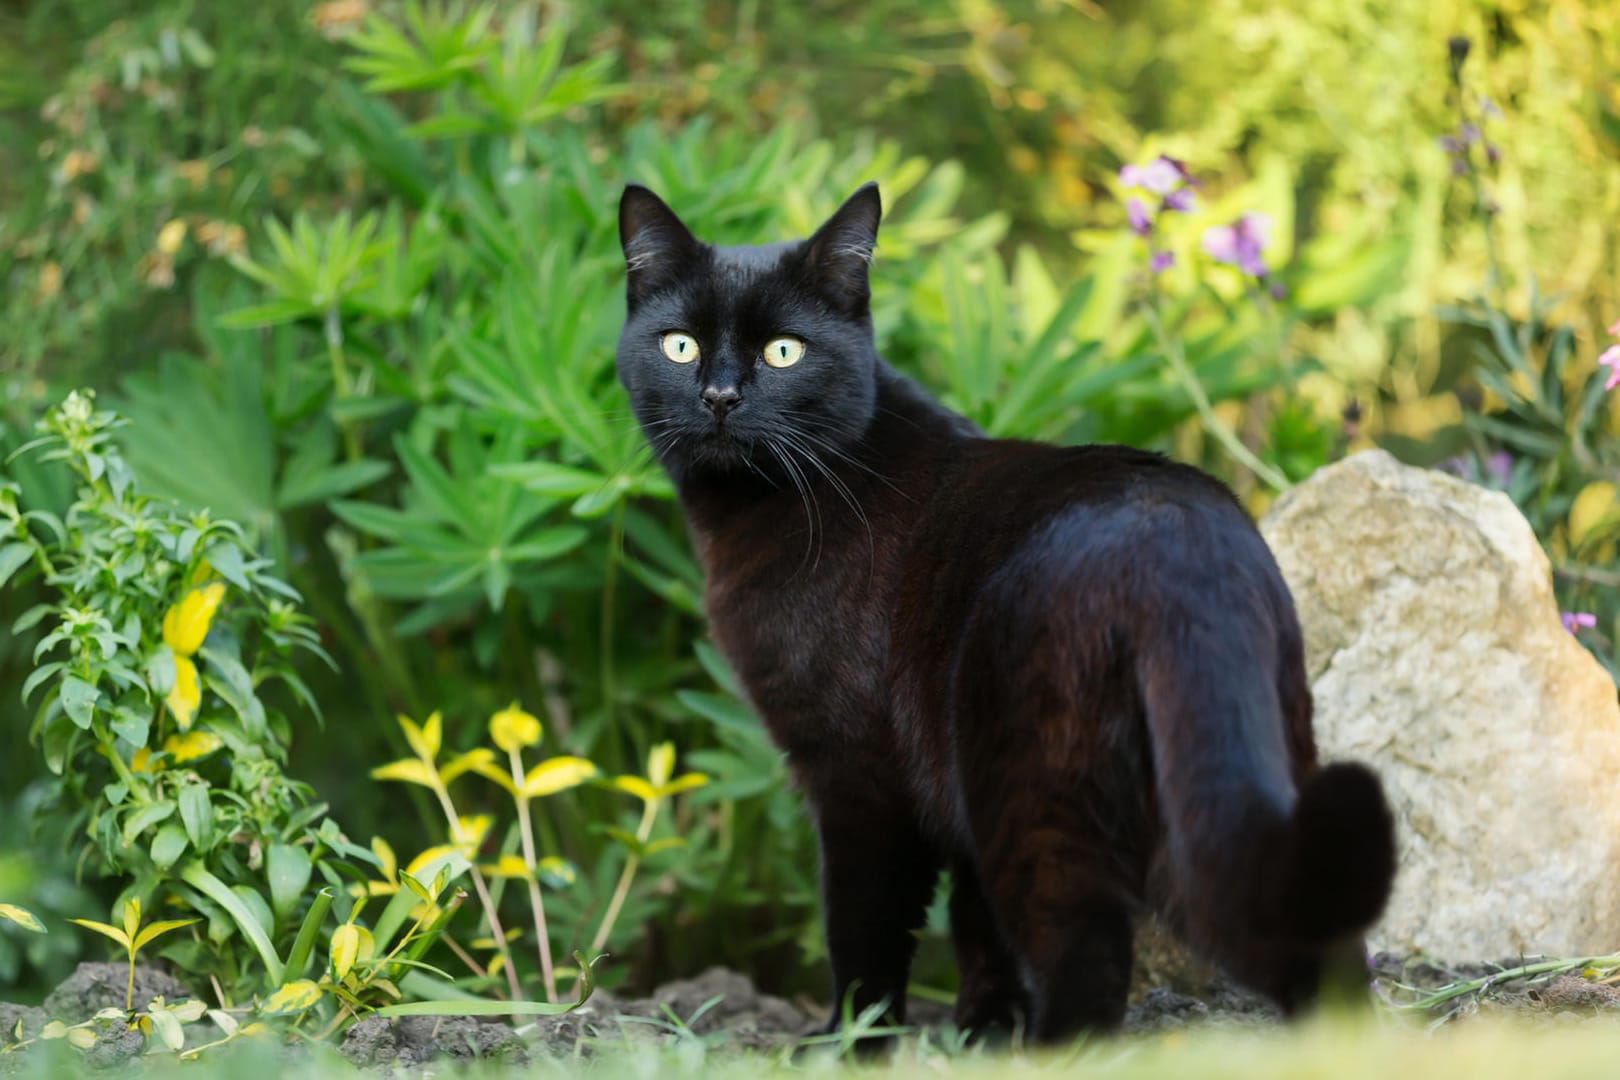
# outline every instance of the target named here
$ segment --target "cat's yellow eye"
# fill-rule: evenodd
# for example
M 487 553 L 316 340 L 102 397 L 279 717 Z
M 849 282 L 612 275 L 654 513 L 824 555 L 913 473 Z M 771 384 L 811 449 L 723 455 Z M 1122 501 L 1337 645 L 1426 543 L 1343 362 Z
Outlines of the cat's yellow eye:
M 785 368 L 793 365 L 802 358 L 805 348 L 804 343 L 798 339 L 784 336 L 773 339 L 763 349 L 763 359 L 772 367 Z
M 683 364 L 694 362 L 699 358 L 699 348 L 697 342 L 691 335 L 681 332 L 670 332 L 663 335 L 661 342 L 662 351 L 670 361 Z

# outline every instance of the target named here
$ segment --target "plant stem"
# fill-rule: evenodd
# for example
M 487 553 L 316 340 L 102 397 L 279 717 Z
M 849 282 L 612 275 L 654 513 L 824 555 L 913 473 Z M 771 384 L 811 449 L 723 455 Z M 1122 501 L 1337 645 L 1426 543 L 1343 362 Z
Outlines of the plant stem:
M 514 747 L 509 753 L 512 779 L 519 792 L 516 798 L 523 856 L 527 870 L 529 896 L 537 940 L 537 949 L 547 1001 L 554 1003 L 558 1001 L 544 905 L 537 877 L 537 858 L 530 812 L 530 799 L 521 793 L 524 780 L 520 755 Z
M 600 954 L 610 935 L 629 890 L 639 864 L 639 853 L 630 852 L 607 910 L 592 942 L 591 950 L 592 954 Z M 659 801 L 655 799 L 646 803 L 641 823 L 637 832 L 638 844 L 644 845 L 649 837 L 658 809 Z
M 1179 339 L 1169 334 L 1161 319 L 1156 294 L 1144 307 L 1149 324 L 1159 345 L 1193 402 L 1206 431 L 1215 438 L 1231 457 L 1279 492 L 1291 487 L 1285 476 L 1259 459 L 1216 417 L 1206 392 L 1186 358 Z
M 327 309 L 324 323 L 325 339 L 332 371 L 334 399 L 334 405 L 351 395 L 352 388 L 347 369 L 343 349 L 343 332 L 341 318 L 338 307 L 334 305 Z M 347 461 L 358 461 L 361 456 L 361 449 L 357 433 L 347 421 L 335 417 L 342 435 Z
M 623 537 L 625 502 L 621 499 L 615 507 L 611 526 L 601 605 L 600 630 L 600 653 L 601 687 L 604 731 L 612 727 L 616 694 L 614 663 L 614 624 L 616 587 Z
M 482 874 L 476 865 L 476 850 L 469 859 L 469 870 L 475 890 L 483 907 L 497 949 L 504 959 L 504 968 L 513 1002 L 523 1000 L 511 954 L 497 910 Z M 439 782 L 433 789 L 446 816 L 452 841 L 459 843 L 459 818 L 445 786 Z M 429 761 L 429 769 L 434 768 Z

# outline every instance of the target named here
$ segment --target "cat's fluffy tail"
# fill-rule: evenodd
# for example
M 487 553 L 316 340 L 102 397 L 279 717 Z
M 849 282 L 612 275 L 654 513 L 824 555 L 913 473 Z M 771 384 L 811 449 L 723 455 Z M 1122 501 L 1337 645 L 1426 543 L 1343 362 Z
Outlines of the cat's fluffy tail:
M 1159 801 L 1164 819 L 1172 883 L 1180 921 L 1198 944 L 1235 968 L 1257 953 L 1323 946 L 1362 932 L 1377 920 L 1389 896 L 1395 870 L 1394 825 L 1379 781 L 1372 771 L 1358 764 L 1334 764 L 1310 772 L 1296 790 L 1284 722 L 1273 687 L 1230 649 L 1242 647 L 1231 639 L 1207 643 L 1207 653 L 1183 638 L 1180 657 L 1159 656 L 1149 662 L 1144 685 Z

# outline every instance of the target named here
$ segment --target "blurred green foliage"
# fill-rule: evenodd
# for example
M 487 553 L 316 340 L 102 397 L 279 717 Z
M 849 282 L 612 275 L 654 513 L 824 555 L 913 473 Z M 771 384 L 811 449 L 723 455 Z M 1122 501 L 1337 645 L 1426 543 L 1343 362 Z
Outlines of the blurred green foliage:
M 0 448 L 10 451 L 68 386 L 89 382 L 133 422 L 119 439 L 143 487 L 234 522 L 304 597 L 340 673 L 298 668 L 328 717 L 324 732 L 294 721 L 291 766 L 351 830 L 414 852 L 441 827 L 425 799 L 407 819 L 356 769 L 403 753 L 393 716 L 445 709 L 447 752 L 476 746 L 484 718 L 516 698 L 542 716 L 561 750 L 630 773 L 665 739 L 714 782 L 686 797 L 667 827 L 688 845 L 646 858 L 610 943 L 641 980 L 727 961 L 778 987 L 804 986 L 817 956 L 813 842 L 777 755 L 702 635 L 700 583 L 668 485 L 644 449 L 611 366 L 623 304 L 614 210 L 624 180 L 648 182 L 706 239 L 743 243 L 805 234 L 860 181 L 879 179 L 886 203 L 873 308 L 883 351 L 994 434 L 1156 446 L 1217 470 L 1260 511 L 1270 494 L 1199 422 L 1194 391 L 1267 468 L 1296 481 L 1342 451 L 1380 441 L 1418 464 L 1514 453 L 1511 491 L 1554 552 L 1566 598 L 1601 614 L 1591 644 L 1614 642 L 1615 404 L 1590 381 L 1613 282 L 1620 12 L 1576 0 L 1279 6 L 1255 0 L 992 0 L 449 4 L 370 0 L 270 0 L 247 8 L 185 0 L 34 0 L 0 15 Z M 601 918 L 626 856 L 599 823 L 633 831 L 636 817 L 607 791 L 584 788 L 539 810 L 544 846 L 580 867 L 579 881 L 546 902 L 562 956 Z M 1185 160 L 1202 183 L 1196 208 L 1161 237 L 1177 262 L 1148 288 L 1140 242 L 1125 229 L 1118 167 L 1163 153 Z M 1267 258 L 1286 294 L 1271 302 L 1201 253 L 1202 232 L 1254 209 L 1275 222 Z M 1476 190 L 1436 142 L 1481 95 L 1501 106 Z M 38 632 L 0 636 L 0 694 L 16 692 Z M 69 497 L 21 462 L 15 476 L 36 503 Z M 1447 38 L 1474 40 L 1464 85 L 1452 84 Z M 1146 311 L 1156 310 L 1193 379 L 1179 378 Z M 33 755 L 11 754 L 0 774 L 20 786 Z M 39 598 L 13 588 L 2 601 L 13 616 Z

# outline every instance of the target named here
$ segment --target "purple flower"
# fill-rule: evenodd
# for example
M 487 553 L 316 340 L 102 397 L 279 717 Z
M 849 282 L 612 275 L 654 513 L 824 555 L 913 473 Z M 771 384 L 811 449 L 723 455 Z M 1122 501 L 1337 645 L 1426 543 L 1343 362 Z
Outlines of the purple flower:
M 1270 284 L 1269 289 L 1269 293 L 1272 299 L 1278 301 L 1284 300 L 1288 294 L 1287 290 L 1283 283 L 1279 281 L 1273 280 Z
M 1439 146 L 1449 155 L 1456 155 L 1462 152 L 1465 146 L 1455 135 L 1447 134 L 1438 137 L 1437 141 Z
M 1480 112 L 1482 119 L 1486 119 L 1499 118 L 1503 115 L 1501 110 L 1490 97 L 1482 95 L 1479 99 Z
M 1620 337 L 1620 320 L 1618 320 L 1607 328 L 1607 332 L 1612 336 Z
M 1167 251 L 1153 251 L 1150 261 L 1150 271 L 1156 274 L 1160 273 L 1174 265 L 1175 257 L 1173 252 Z
M 1604 384 L 1605 391 L 1611 391 L 1620 385 L 1620 345 L 1614 345 L 1605 350 L 1598 358 L 1598 366 L 1608 366 L 1610 370 Z
M 1126 208 L 1131 229 L 1139 236 L 1146 237 L 1151 233 L 1153 225 L 1153 217 L 1146 205 L 1139 198 L 1132 197 L 1127 200 Z
M 1266 243 L 1270 227 L 1270 217 L 1261 213 L 1247 212 L 1231 225 L 1210 227 L 1203 235 L 1203 245 L 1207 253 L 1218 262 L 1237 266 L 1246 273 L 1260 278 L 1269 272 L 1261 256 Z
M 1509 487 L 1511 482 L 1513 466 L 1513 458 L 1507 451 L 1498 451 L 1490 456 L 1486 462 L 1486 470 L 1501 488 L 1505 489 Z
M 1582 628 L 1595 628 L 1597 622 L 1595 614 L 1584 612 L 1566 612 L 1561 614 L 1561 620 L 1564 627 L 1570 634 L 1576 634 Z
M 1191 190 L 1183 188 L 1169 193 L 1164 197 L 1164 205 L 1166 209 L 1187 213 L 1193 212 L 1194 204 L 1194 196 Z
M 1118 179 L 1121 186 L 1127 189 L 1142 187 L 1142 168 L 1133 164 L 1127 164 L 1119 170 Z
M 1181 168 L 1169 158 L 1161 156 L 1141 170 L 1141 185 L 1149 191 L 1161 195 L 1169 193 L 1181 183 L 1183 176 Z
M 1462 142 L 1464 146 L 1470 145 L 1481 140 L 1481 134 L 1480 130 L 1476 125 L 1469 123 L 1464 123 L 1460 129 L 1460 134 Z
M 1495 144 L 1487 143 L 1485 149 L 1488 162 L 1494 166 L 1500 162 L 1501 156 L 1499 149 Z

